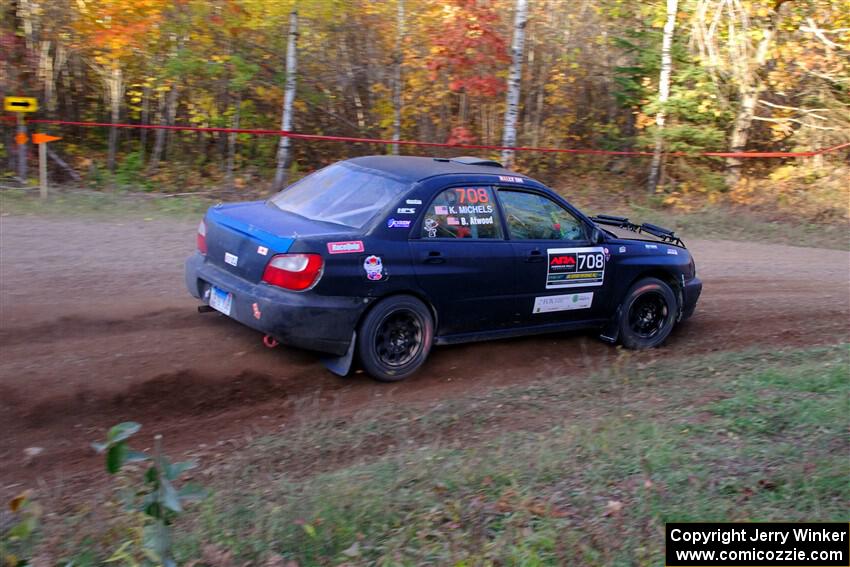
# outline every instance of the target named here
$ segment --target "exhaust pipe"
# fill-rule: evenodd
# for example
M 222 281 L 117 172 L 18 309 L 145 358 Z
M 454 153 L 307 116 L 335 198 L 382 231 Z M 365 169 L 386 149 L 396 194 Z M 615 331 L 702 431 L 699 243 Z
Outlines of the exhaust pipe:
M 269 348 L 273 348 L 277 347 L 280 343 L 273 337 L 272 336 L 267 334 L 263 337 L 262 341 L 265 346 Z
M 207 313 L 215 311 L 215 309 L 210 306 L 205 304 L 206 305 L 199 305 L 197 308 L 198 313 Z

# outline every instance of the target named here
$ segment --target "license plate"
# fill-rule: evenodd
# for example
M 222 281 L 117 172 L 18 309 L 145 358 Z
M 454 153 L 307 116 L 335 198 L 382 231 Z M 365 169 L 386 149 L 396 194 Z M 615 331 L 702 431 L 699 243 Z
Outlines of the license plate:
M 222 313 L 229 316 L 231 312 L 233 297 L 232 293 L 227 292 L 212 285 L 210 292 L 209 305 Z

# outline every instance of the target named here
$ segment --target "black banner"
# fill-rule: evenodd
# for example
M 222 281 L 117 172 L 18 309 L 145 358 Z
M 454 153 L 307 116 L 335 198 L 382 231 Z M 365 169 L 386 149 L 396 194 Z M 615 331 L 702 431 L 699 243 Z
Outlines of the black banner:
M 850 523 L 817 523 L 765 522 L 761 523 L 667 523 L 665 564 L 669 567 L 701 567 L 706 566 L 753 567 L 795 566 L 800 567 L 850 567 Z

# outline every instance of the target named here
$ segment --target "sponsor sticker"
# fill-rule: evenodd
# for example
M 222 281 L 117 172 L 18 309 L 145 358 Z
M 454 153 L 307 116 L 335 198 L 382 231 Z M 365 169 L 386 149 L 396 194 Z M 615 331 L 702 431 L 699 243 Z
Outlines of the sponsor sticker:
M 590 308 L 592 304 L 593 292 L 581 293 L 560 295 L 540 297 L 536 297 L 533 308 L 533 313 L 542 313 L 562 311 L 582 309 Z
M 415 214 L 416 210 L 415 208 L 409 207 L 401 207 L 397 208 L 397 213 L 400 214 Z
M 362 241 L 345 241 L 341 242 L 328 242 L 327 245 L 328 252 L 331 254 L 337 254 L 358 253 L 364 251 L 364 245 Z
M 678 251 L 674 249 L 668 248 L 665 252 L 669 255 L 678 255 Z
M 516 183 L 523 183 L 523 179 L 519 177 L 511 176 L 501 176 L 500 174 L 499 179 L 500 181 Z
M 422 203 L 422 201 L 418 199 L 407 199 L 406 202 L 406 204 L 411 205 L 421 205 Z
M 435 219 L 428 217 L 430 218 L 426 218 L 423 224 L 423 228 L 428 232 L 428 238 L 434 238 L 438 235 L 436 234 L 439 223 Z
M 238 256 L 232 254 L 228 252 L 225 252 L 224 259 L 225 263 L 233 266 L 236 267 L 238 263 Z
M 391 218 L 387 220 L 387 228 L 410 228 L 411 220 L 403 220 Z
M 583 247 L 581 248 L 570 248 L 548 249 L 548 264 L 546 284 L 546 289 L 555 289 L 575 287 L 597 286 L 604 284 L 605 256 L 603 247 Z
M 648 249 L 657 249 L 658 247 L 657 245 L 653 244 L 645 244 L 645 248 Z
M 268 248 L 264 246 L 258 246 L 257 251 L 258 254 L 264 256 L 268 254 Z
M 363 266 L 368 279 L 372 281 L 380 281 L 383 277 L 383 267 L 381 258 L 372 254 L 364 260 Z
M 626 251 L 626 247 L 624 246 L 620 246 L 619 249 L 619 253 L 625 253 Z
M 259 306 L 257 302 L 253 302 L 252 305 L 253 316 L 255 319 L 260 320 L 262 315 Z

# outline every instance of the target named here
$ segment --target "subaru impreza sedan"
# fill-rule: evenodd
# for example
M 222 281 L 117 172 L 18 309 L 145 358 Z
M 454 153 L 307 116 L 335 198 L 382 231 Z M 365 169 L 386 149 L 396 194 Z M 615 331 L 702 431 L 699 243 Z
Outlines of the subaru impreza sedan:
M 656 225 L 631 223 L 627 218 L 605 215 L 588 217 L 545 185 L 487 159 L 373 156 L 342 161 L 314 172 L 267 200 L 211 206 L 197 229 L 197 251 L 186 261 L 185 278 L 188 291 L 204 305 L 264 334 L 267 344 L 281 343 L 322 353 L 331 370 L 345 376 L 356 360 L 376 380 L 395 381 L 407 378 L 423 365 L 432 346 L 580 329 L 595 330 L 603 340 L 641 350 L 662 344 L 676 324 L 692 315 L 702 288 L 692 256 L 674 232 Z

